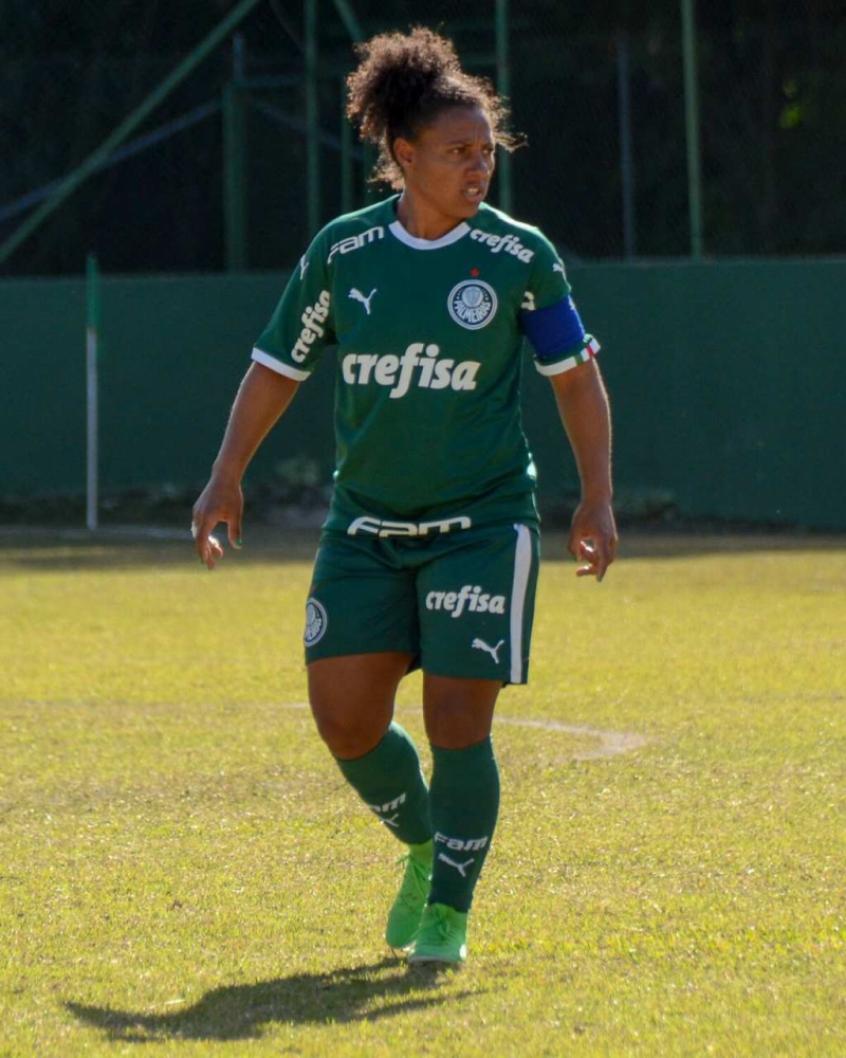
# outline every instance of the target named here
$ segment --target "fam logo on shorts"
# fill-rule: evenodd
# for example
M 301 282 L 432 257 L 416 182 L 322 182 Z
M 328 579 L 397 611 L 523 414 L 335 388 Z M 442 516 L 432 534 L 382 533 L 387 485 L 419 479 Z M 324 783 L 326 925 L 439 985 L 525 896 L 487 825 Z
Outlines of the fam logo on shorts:
M 460 282 L 451 291 L 448 298 L 448 309 L 453 320 L 464 328 L 474 330 L 484 327 L 492 320 L 497 310 L 498 301 L 496 293 L 490 285 L 478 279 L 473 279 Z
M 307 647 L 314 646 L 325 634 L 328 624 L 327 614 L 323 605 L 312 596 L 307 600 L 306 611 L 306 624 L 304 636 L 304 642 Z

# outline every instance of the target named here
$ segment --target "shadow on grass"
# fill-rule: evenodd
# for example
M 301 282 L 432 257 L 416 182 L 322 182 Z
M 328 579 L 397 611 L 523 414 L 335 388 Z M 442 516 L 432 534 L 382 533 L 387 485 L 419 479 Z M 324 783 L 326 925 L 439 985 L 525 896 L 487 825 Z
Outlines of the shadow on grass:
M 93 535 L 81 530 L 0 528 L 0 568 L 22 568 L 32 572 L 46 572 L 143 569 L 148 570 L 192 570 L 200 577 L 209 575 L 198 562 L 188 530 L 128 528 L 124 530 L 108 529 Z M 846 535 L 794 533 L 644 533 L 628 530 L 621 534 L 619 561 L 635 559 L 661 560 L 712 554 L 802 551 L 841 551 L 846 549 Z M 233 553 L 227 544 L 223 569 L 237 569 L 256 564 L 284 566 L 289 563 L 312 563 L 319 540 L 318 530 L 276 529 L 260 525 L 250 526 L 243 552 Z M 572 564 L 565 533 L 548 530 L 544 532 L 543 555 L 545 562 Z
M 23 568 L 33 572 L 47 572 L 142 569 L 147 570 L 175 569 L 189 570 L 203 577 L 204 571 L 199 561 L 188 529 L 128 527 L 124 530 L 108 527 L 94 534 L 81 529 L 32 528 L 28 529 L 0 527 L 0 566 Z M 222 526 L 215 533 L 224 544 L 225 556 L 221 567 L 237 568 L 257 564 L 312 563 L 320 536 L 317 530 L 274 529 L 258 525 L 245 535 L 245 548 L 236 554 L 229 546 Z
M 299 1025 L 373 1021 L 475 995 L 473 990 L 425 995 L 454 978 L 452 971 L 431 967 L 409 967 L 404 960 L 391 956 L 372 964 L 340 968 L 323 973 L 297 974 L 275 980 L 213 989 L 191 1006 L 167 1011 L 156 1009 L 142 1013 L 68 1002 L 64 1006 L 81 1021 L 104 1031 L 112 1041 L 151 1043 L 169 1040 L 234 1040 L 259 1038 L 264 1027 L 273 1022 Z

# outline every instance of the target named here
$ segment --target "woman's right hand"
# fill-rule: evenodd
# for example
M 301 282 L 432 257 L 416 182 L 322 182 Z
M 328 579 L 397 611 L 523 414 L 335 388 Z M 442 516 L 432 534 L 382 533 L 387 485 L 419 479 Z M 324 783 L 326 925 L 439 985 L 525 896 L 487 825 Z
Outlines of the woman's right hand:
M 243 496 L 239 481 L 213 475 L 193 507 L 191 531 L 195 541 L 195 547 L 200 559 L 209 569 L 213 569 L 217 561 L 223 557 L 223 549 L 219 541 L 211 532 L 218 523 L 227 523 L 229 544 L 239 550 L 241 546 L 243 503 Z
M 191 529 L 200 558 L 211 570 L 223 555 L 223 548 L 211 533 L 219 522 L 227 523 L 229 543 L 236 549 L 241 547 L 243 499 L 240 483 L 248 464 L 263 439 L 286 408 L 300 384 L 254 361 L 243 379 L 233 406 L 220 451 L 212 467 L 212 477 L 194 506 Z

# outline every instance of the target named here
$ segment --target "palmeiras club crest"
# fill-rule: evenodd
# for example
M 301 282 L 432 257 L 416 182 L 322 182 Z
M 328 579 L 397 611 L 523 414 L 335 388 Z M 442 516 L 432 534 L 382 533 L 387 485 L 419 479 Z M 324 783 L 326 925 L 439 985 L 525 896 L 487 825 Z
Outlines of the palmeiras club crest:
M 306 624 L 304 636 L 304 641 L 307 648 L 314 645 L 324 636 L 328 623 L 326 611 L 320 602 L 311 596 L 306 603 Z
M 451 291 L 448 298 L 448 309 L 453 320 L 462 327 L 473 330 L 486 326 L 496 314 L 498 301 L 496 293 L 490 285 L 478 279 L 461 281 Z

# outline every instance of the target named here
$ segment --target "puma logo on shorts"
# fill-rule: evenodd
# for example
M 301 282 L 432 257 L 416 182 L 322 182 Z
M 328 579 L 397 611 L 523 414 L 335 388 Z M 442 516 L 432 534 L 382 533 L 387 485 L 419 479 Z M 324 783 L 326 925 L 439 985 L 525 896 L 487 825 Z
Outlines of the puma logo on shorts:
M 418 667 L 435 676 L 494 680 L 515 684 L 526 683 L 539 555 L 536 527 L 513 523 L 486 525 L 453 526 L 457 518 L 424 523 L 406 523 L 411 529 L 449 524 L 451 530 L 398 535 L 384 533 L 380 526 L 406 526 L 402 522 L 377 522 L 364 528 L 362 515 L 354 523 L 363 527 L 353 535 L 348 532 L 325 532 L 317 555 L 307 613 L 305 641 L 307 663 L 325 658 L 386 652 L 408 654 L 410 670 Z

